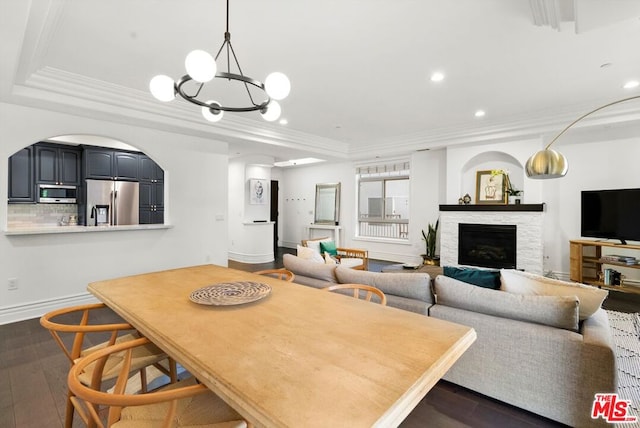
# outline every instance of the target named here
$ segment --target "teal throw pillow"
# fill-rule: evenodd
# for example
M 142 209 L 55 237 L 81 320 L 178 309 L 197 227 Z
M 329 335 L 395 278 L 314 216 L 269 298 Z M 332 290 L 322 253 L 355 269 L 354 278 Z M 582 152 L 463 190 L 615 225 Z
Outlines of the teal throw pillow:
M 500 271 L 494 270 L 477 269 L 469 268 L 462 268 L 446 266 L 442 269 L 444 275 L 464 282 L 478 286 L 497 290 L 501 288 L 500 275 Z
M 337 249 L 334 241 L 321 241 L 320 244 L 320 248 L 322 255 L 326 252 L 330 254 L 332 256 L 336 256 L 337 254 Z

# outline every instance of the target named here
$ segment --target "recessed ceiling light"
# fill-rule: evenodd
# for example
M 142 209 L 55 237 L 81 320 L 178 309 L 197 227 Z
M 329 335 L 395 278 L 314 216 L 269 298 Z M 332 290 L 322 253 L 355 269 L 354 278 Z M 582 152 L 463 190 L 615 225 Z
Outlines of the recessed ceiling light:
M 275 161 L 274 166 L 279 167 L 286 167 L 291 166 L 311 164 L 320 162 L 324 162 L 324 160 L 315 158 L 301 158 L 299 159 L 293 159 L 286 161 L 276 162 Z
M 439 82 L 443 80 L 444 80 L 445 77 L 443 73 L 441 72 L 435 72 L 431 75 L 430 80 L 433 82 Z
M 486 113 L 485 112 L 484 110 L 477 110 L 475 113 L 475 117 L 484 117 Z
M 284 119 L 282 119 L 278 122 L 282 125 L 286 125 L 288 124 L 288 120 L 283 118 Z
M 627 82 L 623 85 L 624 90 L 625 89 L 632 89 L 638 87 L 640 84 L 640 82 L 636 80 L 632 80 Z

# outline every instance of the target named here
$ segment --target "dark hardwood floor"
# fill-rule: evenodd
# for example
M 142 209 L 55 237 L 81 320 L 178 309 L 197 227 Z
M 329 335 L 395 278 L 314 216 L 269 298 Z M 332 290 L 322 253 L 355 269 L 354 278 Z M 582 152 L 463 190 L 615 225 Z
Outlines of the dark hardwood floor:
M 68 362 L 48 332 L 40 326 L 38 318 L 0 326 L 0 428 L 26 427 L 63 427 Z M 433 388 L 401 425 L 408 428 L 421 427 L 558 427 L 563 425 L 478 394 L 442 380 Z M 282 267 L 282 255 L 291 250 L 281 249 L 275 262 L 257 265 L 250 265 L 229 261 L 229 267 L 250 271 L 269 268 Z M 112 322 L 119 318 L 107 308 L 98 315 L 102 322 Z M 372 260 L 370 264 L 370 270 L 378 270 L 388 262 Z M 77 416 L 74 421 L 74 426 L 84 426 Z M 97 342 L 105 339 L 100 337 L 92 341 Z M 632 307 L 638 309 L 636 302 Z

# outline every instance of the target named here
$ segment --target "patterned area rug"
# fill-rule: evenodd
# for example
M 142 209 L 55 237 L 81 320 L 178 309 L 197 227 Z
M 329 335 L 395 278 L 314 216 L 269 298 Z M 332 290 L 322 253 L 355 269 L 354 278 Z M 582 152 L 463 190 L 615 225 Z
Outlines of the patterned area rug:
M 618 373 L 618 393 L 620 397 L 631 401 L 632 414 L 636 416 L 640 419 L 640 313 L 625 313 L 607 310 L 611 329 L 615 346 L 615 350 Z M 616 424 L 620 427 L 633 428 L 640 427 L 640 422 L 639 423 L 623 424 Z

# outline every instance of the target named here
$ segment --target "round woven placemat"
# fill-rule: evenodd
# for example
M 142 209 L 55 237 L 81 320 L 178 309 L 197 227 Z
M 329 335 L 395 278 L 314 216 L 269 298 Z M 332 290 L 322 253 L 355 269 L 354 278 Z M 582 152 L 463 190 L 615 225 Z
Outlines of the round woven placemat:
M 190 300 L 196 303 L 206 305 L 215 305 L 219 306 L 236 305 L 247 303 L 259 300 L 269 295 L 271 291 L 271 287 L 267 284 L 248 281 L 237 281 L 239 282 L 220 283 L 207 286 L 194 291 L 189 295 Z

